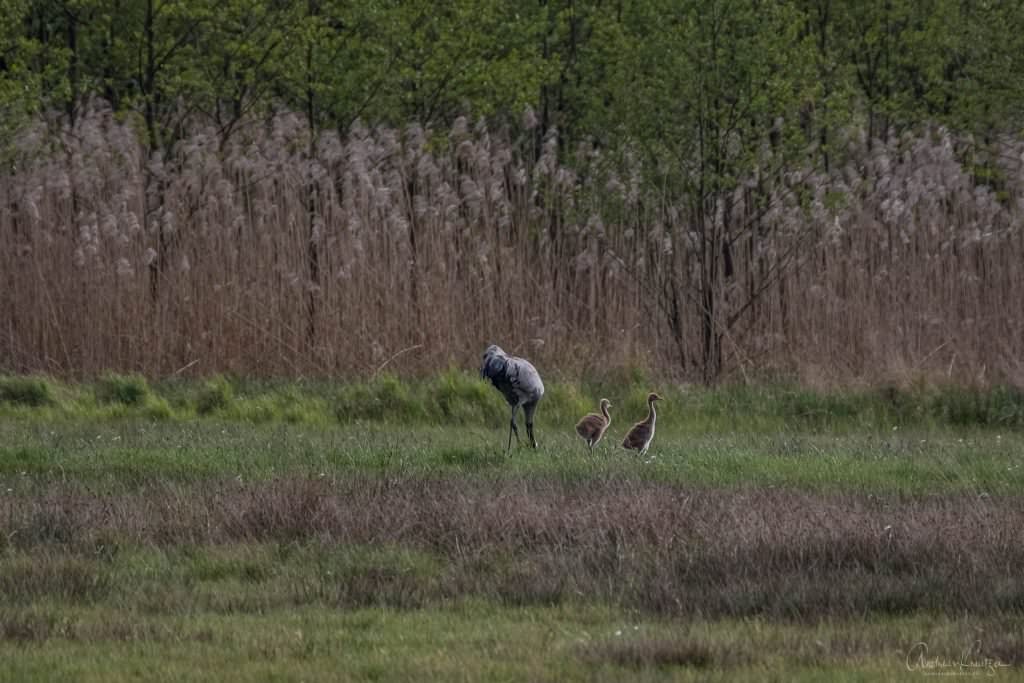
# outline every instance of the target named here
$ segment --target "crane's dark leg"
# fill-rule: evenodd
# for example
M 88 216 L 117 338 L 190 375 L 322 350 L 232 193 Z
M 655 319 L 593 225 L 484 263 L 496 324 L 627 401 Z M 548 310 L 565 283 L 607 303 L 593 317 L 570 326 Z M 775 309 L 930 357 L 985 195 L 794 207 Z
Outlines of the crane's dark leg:
M 513 405 L 511 414 L 509 438 L 507 448 L 507 452 L 509 452 L 511 448 L 512 438 L 513 434 L 515 435 L 517 446 L 520 442 L 516 422 L 516 415 L 519 405 L 517 404 Z
M 534 402 L 532 403 L 528 403 L 524 405 L 525 422 L 528 435 L 532 443 L 533 448 L 537 448 L 538 444 L 534 435 L 533 424 L 533 416 L 538 403 Z

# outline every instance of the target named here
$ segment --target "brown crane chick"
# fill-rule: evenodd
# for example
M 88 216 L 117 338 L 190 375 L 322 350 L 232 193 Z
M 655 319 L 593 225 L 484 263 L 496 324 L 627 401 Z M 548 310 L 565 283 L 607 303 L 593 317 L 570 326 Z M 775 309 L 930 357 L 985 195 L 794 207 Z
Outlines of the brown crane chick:
M 657 394 L 652 392 L 648 395 L 647 400 L 649 408 L 648 416 L 643 420 L 635 424 L 630 430 L 626 436 L 622 444 L 623 448 L 630 450 L 638 450 L 641 456 L 647 452 L 653 438 L 655 431 L 656 415 L 655 402 L 663 399 Z
M 576 432 L 586 443 L 590 452 L 592 453 L 593 448 L 602 438 L 611 423 L 611 417 L 608 409 L 611 407 L 610 401 L 604 397 L 600 401 L 600 415 L 592 413 L 585 416 L 576 424 Z

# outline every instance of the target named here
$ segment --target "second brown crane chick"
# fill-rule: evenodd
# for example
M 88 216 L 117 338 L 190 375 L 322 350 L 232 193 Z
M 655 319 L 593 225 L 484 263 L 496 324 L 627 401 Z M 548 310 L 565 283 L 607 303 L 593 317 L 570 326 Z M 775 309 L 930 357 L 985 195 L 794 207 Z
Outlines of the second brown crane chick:
M 654 435 L 656 424 L 656 417 L 655 402 L 663 399 L 657 394 L 652 392 L 647 396 L 648 412 L 647 418 L 635 424 L 626 436 L 622 444 L 623 448 L 637 450 L 641 456 L 646 454 Z

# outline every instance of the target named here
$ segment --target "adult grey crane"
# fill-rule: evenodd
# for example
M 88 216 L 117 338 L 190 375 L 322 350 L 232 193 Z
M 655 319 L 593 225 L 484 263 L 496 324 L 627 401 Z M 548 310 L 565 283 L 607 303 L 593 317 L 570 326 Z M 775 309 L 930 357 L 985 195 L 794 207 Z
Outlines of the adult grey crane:
M 491 344 L 484 352 L 480 372 L 482 378 L 488 379 L 500 391 L 511 408 L 510 428 L 507 452 L 511 449 L 512 436 L 515 435 L 518 445 L 519 437 L 516 422 L 516 414 L 519 408 L 523 408 L 527 432 L 534 448 L 538 446 L 533 429 L 533 418 L 537 405 L 544 393 L 544 385 L 538 372 L 529 361 L 515 356 L 508 356 L 499 346 Z

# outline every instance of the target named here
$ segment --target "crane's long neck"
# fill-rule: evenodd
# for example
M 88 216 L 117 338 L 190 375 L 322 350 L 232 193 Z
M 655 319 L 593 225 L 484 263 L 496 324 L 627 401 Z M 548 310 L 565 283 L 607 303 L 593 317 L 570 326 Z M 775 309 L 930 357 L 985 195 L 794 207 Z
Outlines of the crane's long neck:
M 656 416 L 655 401 L 649 401 L 649 414 L 646 420 L 646 423 L 651 425 L 655 424 Z
M 607 425 L 611 423 L 611 417 L 608 408 L 608 404 L 602 402 L 601 407 L 601 411 L 605 419 Z

